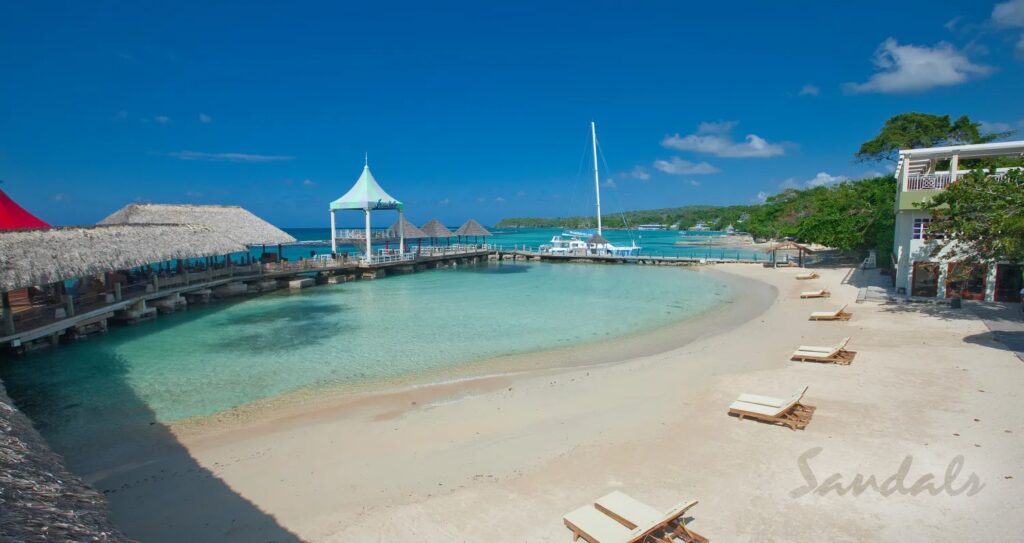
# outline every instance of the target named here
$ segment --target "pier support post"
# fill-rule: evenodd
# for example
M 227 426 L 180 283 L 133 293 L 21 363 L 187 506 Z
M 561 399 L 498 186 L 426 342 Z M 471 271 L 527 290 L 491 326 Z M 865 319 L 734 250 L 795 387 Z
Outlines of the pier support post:
M 371 260 L 372 254 L 371 227 L 370 209 L 364 209 L 365 229 L 365 254 L 368 264 Z
M 2 297 L 2 312 L 3 328 L 5 335 L 14 335 L 15 330 L 12 311 L 8 292 L 4 291 L 0 297 Z
M 119 281 L 114 284 L 114 295 L 115 301 L 120 302 L 122 299 L 122 289 L 121 284 Z
M 331 244 L 331 252 L 332 256 L 337 254 L 336 235 L 336 221 L 335 210 L 332 209 L 330 212 Z
M 154 292 L 158 292 L 160 288 L 159 281 L 159 276 L 154 274 L 152 284 L 153 284 Z

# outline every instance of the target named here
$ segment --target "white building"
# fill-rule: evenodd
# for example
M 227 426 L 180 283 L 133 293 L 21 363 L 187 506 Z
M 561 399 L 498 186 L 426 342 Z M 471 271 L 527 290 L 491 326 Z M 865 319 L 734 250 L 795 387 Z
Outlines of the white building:
M 955 275 L 956 280 L 951 280 L 950 268 L 955 264 L 951 251 L 952 245 L 940 236 L 929 235 L 927 230 L 931 213 L 914 206 L 927 200 L 970 171 L 959 167 L 961 159 L 1005 156 L 1024 157 L 1024 141 L 994 143 L 901 150 L 895 176 L 899 185 L 896 198 L 896 218 L 893 258 L 896 275 L 895 282 L 897 293 L 917 297 L 960 298 L 993 301 L 1018 301 L 1021 287 L 1021 263 L 989 263 L 975 266 Z M 999 168 L 995 175 L 1004 174 L 1010 168 Z M 937 172 L 938 166 L 946 169 Z

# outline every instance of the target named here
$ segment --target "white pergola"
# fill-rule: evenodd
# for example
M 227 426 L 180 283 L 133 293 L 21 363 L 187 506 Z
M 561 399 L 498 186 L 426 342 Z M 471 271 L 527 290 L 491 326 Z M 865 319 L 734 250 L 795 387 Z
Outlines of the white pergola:
M 353 211 L 360 210 L 364 211 L 365 231 L 365 254 L 367 259 L 372 258 L 371 211 L 376 210 L 397 210 L 399 215 L 398 225 L 399 229 L 399 252 L 404 254 L 404 223 L 403 204 L 386 193 L 377 182 L 370 171 L 367 162 L 364 166 L 362 173 L 351 189 L 340 198 L 330 203 L 331 243 L 332 255 L 337 252 L 336 238 L 337 234 L 335 212 L 340 211 Z
M 1009 141 L 992 143 L 959 145 L 913 149 L 904 149 L 899 151 L 899 160 L 896 171 L 897 179 L 905 182 L 907 177 L 911 175 L 934 174 L 938 162 L 942 160 L 950 160 L 950 171 L 953 175 L 959 172 L 959 160 L 964 159 L 1001 156 L 1013 156 L 1024 157 L 1024 141 Z

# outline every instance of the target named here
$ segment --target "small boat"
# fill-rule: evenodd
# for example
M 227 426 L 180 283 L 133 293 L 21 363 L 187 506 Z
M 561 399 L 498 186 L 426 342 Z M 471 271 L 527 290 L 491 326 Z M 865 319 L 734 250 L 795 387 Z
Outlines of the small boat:
M 642 231 L 660 231 L 667 230 L 667 226 L 662 224 L 642 224 L 637 226 L 637 230 Z
M 596 125 L 592 120 L 591 128 L 593 155 L 597 227 L 596 232 L 586 231 L 567 231 L 553 237 L 550 243 L 540 247 L 541 252 L 546 252 L 553 255 L 608 256 L 638 256 L 641 248 L 633 241 L 630 246 L 617 246 L 609 242 L 603 235 L 600 201 L 600 182 L 596 141 Z

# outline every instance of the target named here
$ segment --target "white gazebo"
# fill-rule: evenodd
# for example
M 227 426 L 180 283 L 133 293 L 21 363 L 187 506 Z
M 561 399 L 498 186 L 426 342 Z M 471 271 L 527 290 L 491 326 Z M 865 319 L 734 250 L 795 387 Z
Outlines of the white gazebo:
M 404 223 L 403 204 L 386 193 L 377 182 L 370 171 L 367 162 L 364 166 L 362 173 L 351 189 L 340 198 L 330 203 L 331 241 L 332 254 L 337 253 L 336 240 L 337 233 L 335 212 L 341 210 L 360 210 L 364 211 L 365 227 L 365 254 L 368 261 L 372 256 L 372 241 L 370 212 L 374 210 L 397 210 L 399 215 L 398 225 L 399 229 L 399 252 L 404 254 Z

